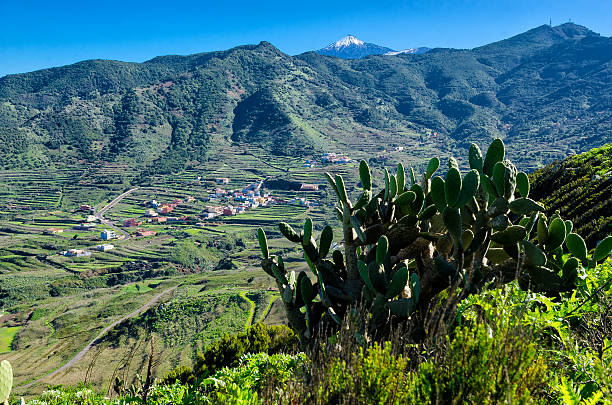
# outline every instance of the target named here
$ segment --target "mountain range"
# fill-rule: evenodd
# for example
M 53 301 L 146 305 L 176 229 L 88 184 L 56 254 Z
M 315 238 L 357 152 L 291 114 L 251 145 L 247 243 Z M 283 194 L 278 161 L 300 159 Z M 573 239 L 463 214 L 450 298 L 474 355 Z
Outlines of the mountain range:
M 216 159 L 219 150 L 230 145 L 235 151 L 250 150 L 274 154 L 303 155 L 325 150 L 350 151 L 354 155 L 390 159 L 388 151 L 403 146 L 405 155 L 419 158 L 466 148 L 470 142 L 487 143 L 494 137 L 502 137 L 524 170 L 534 169 L 550 161 L 612 141 L 612 39 L 599 35 L 582 26 L 567 23 L 556 27 L 540 26 L 517 36 L 470 50 L 435 49 L 423 54 L 373 55 L 359 59 L 342 59 L 309 52 L 291 57 L 266 42 L 221 51 L 183 56 L 173 55 L 157 57 L 141 64 L 106 60 L 89 60 L 70 65 L 0 78 L 0 169 L 50 167 L 86 162 L 98 165 L 121 163 L 161 171 L 171 171 L 209 159 Z
M 405 53 L 410 54 L 418 54 L 425 53 L 431 49 L 426 47 L 411 48 L 399 51 L 398 51 L 371 43 L 366 43 L 358 39 L 352 35 L 348 35 L 343 38 L 331 44 L 324 48 L 318 50 L 315 52 L 322 55 L 333 56 L 344 59 L 359 59 L 371 55 L 387 55 L 391 56 Z

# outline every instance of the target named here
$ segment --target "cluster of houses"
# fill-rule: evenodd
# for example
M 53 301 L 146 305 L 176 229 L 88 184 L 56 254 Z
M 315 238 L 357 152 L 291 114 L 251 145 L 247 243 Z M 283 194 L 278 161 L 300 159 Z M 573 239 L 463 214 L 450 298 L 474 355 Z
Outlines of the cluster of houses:
M 182 222 L 190 220 L 187 216 L 169 216 L 165 215 L 174 211 L 176 207 L 185 202 L 191 202 L 195 200 L 195 198 L 189 195 L 185 200 L 180 199 L 176 199 L 169 203 L 160 203 L 154 199 L 144 202 L 144 206 L 149 208 L 146 209 L 142 219 L 131 218 L 123 220 L 123 227 L 136 227 L 141 225 L 146 222 L 159 224 L 173 222 Z M 145 231 L 139 230 L 136 235 L 139 236 L 151 236 L 157 234 L 153 231 Z
M 260 206 L 266 206 L 278 201 L 269 194 L 262 191 L 262 187 L 263 181 L 259 181 L 248 185 L 244 188 L 240 190 L 232 190 L 228 191 L 217 187 L 209 196 L 206 201 L 213 202 L 217 200 L 229 203 L 221 205 L 210 205 L 205 208 L 200 215 L 204 219 L 211 219 L 220 216 L 232 216 L 240 214 Z M 216 180 L 218 184 L 228 184 L 230 179 L 222 178 Z
M 154 199 L 147 201 L 144 205 L 149 208 L 145 211 L 145 216 L 150 217 L 156 217 L 160 214 L 168 214 L 173 211 L 176 207 L 184 202 L 182 199 L 175 199 L 169 203 L 160 203 Z M 186 197 L 186 202 L 190 202 L 195 200 L 195 198 L 191 196 Z

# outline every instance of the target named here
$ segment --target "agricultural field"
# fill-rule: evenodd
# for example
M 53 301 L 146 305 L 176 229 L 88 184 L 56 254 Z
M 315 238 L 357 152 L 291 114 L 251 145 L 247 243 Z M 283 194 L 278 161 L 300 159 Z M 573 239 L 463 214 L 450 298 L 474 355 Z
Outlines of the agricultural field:
M 259 265 L 260 255 L 255 236 L 257 227 L 263 227 L 269 236 L 271 248 L 282 252 L 289 265 L 302 270 L 301 252 L 281 236 L 276 226 L 281 220 L 300 227 L 307 215 L 314 219 L 317 230 L 336 220 L 333 214 L 333 199 L 325 186 L 324 171 L 344 175 L 350 192 L 357 179 L 357 164 L 351 163 L 303 168 L 304 159 L 286 158 L 254 153 L 230 153 L 228 149 L 222 162 L 208 162 L 171 175 L 147 175 L 132 173 L 127 167 L 115 166 L 96 168 L 86 166 L 43 173 L 34 171 L 0 172 L 0 303 L 0 358 L 9 360 L 15 367 L 15 390 L 21 395 L 38 394 L 47 384 L 89 382 L 106 391 L 114 376 L 129 380 L 142 371 L 152 346 L 156 361 L 156 373 L 160 376 L 180 364 L 190 363 L 197 352 L 224 334 L 240 331 L 256 322 L 275 324 L 284 323 L 284 316 L 273 280 L 262 271 Z M 236 215 L 202 219 L 201 214 L 207 206 L 237 204 L 231 195 L 214 199 L 209 198 L 214 189 L 237 190 L 263 181 L 263 191 L 273 201 L 265 206 L 258 206 Z M 145 216 L 151 200 L 174 206 L 164 223 Z M 301 183 L 320 185 L 318 191 L 298 191 Z M 101 240 L 103 230 L 114 230 L 118 238 Z M 64 256 L 70 249 L 88 254 L 80 257 Z M 112 244 L 113 248 L 106 251 L 96 250 L 102 244 Z M 124 227 L 124 220 L 134 219 L 137 226 Z M 216 184 L 217 178 L 229 178 L 228 184 Z M 92 223 L 90 229 L 75 229 L 85 223 Z M 296 197 L 303 198 L 308 204 L 296 204 Z M 91 210 L 81 208 L 82 204 L 91 206 Z

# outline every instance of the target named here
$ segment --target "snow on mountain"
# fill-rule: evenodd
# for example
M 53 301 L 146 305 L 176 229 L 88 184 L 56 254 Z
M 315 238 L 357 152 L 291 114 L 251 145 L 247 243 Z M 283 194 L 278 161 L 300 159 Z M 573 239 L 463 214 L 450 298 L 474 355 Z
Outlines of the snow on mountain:
M 350 34 L 335 42 L 330 44 L 324 48 L 315 51 L 316 53 L 329 56 L 333 56 L 345 59 L 358 59 L 370 55 L 396 55 L 404 53 L 411 54 L 417 54 L 424 53 L 430 50 L 430 48 L 423 47 L 411 48 L 400 51 L 396 51 L 392 49 L 371 43 L 367 43 L 358 39 L 354 36 Z
M 364 42 L 352 35 L 348 35 L 343 38 L 331 44 L 324 48 L 314 51 L 323 55 L 333 56 L 345 59 L 358 59 L 370 55 L 378 55 L 394 51 L 392 49 L 374 44 Z
M 356 37 L 352 35 L 348 35 L 343 38 L 339 40 L 334 43 L 329 45 L 325 48 L 323 49 L 334 49 L 338 50 L 344 47 L 346 47 L 352 45 L 360 46 L 364 45 L 364 42 L 356 38 Z
M 401 54 L 420 54 L 428 52 L 431 48 L 425 47 L 419 47 L 415 48 L 409 48 L 404 50 L 398 51 L 394 51 L 388 52 L 383 55 L 386 55 L 391 56 Z

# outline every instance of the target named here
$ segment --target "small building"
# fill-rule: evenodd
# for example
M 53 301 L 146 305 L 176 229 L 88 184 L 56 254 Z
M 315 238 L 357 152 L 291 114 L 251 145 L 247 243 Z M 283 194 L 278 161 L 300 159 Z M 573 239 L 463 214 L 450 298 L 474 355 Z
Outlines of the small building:
M 166 204 L 163 205 L 157 209 L 158 213 L 163 214 L 167 214 L 173 211 L 174 210 L 174 206 Z
M 302 206 L 308 206 L 309 204 L 309 203 L 305 198 L 301 197 L 295 197 L 289 202 L 292 204 L 296 204 Z
M 163 216 L 159 216 L 151 218 L 151 222 L 154 223 L 165 223 L 167 221 L 167 217 Z
M 90 256 L 91 252 L 80 249 L 70 249 L 64 252 L 63 251 L 63 255 L 67 257 L 79 257 Z
M 80 206 L 80 210 L 85 212 L 89 212 L 93 210 L 92 206 L 84 204 Z
M 145 203 L 145 207 L 146 206 L 154 208 L 157 208 L 159 204 L 156 199 L 153 199 L 148 201 Z
M 317 191 L 319 190 L 319 186 L 316 184 L 309 184 L 303 183 L 302 185 L 301 183 L 300 191 Z
M 150 208 L 146 210 L 144 215 L 147 217 L 157 217 L 158 215 L 158 214 L 154 209 L 150 209 Z
M 104 252 L 112 250 L 115 246 L 111 244 L 102 244 L 96 246 L 96 250 Z
M 137 236 L 142 237 L 155 236 L 157 232 L 156 231 L 148 230 L 141 230 L 136 233 Z
M 223 209 L 222 215 L 227 216 L 231 216 L 236 215 L 236 209 L 232 206 L 228 206 Z
M 87 215 L 86 220 L 89 223 L 94 223 L 98 221 L 98 218 L 94 215 Z
M 76 230 L 90 231 L 95 229 L 96 228 L 96 224 L 90 223 L 83 223 L 72 227 Z
M 218 184 L 229 184 L 230 180 L 230 179 L 225 177 L 223 178 L 216 178 L 215 181 Z
M 123 221 L 123 226 L 126 227 L 132 227 L 140 225 L 140 221 L 139 223 L 136 219 L 130 218 L 132 219 L 127 219 Z
M 47 235 L 55 235 L 61 233 L 63 233 L 63 229 L 55 228 L 49 228 L 43 231 L 43 233 Z
M 206 206 L 203 210 L 202 212 L 205 213 L 213 213 L 217 214 L 222 213 L 223 209 L 223 207 L 221 206 Z
M 103 230 L 100 235 L 100 238 L 103 240 L 110 240 L 117 237 L 116 233 L 112 230 Z

